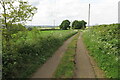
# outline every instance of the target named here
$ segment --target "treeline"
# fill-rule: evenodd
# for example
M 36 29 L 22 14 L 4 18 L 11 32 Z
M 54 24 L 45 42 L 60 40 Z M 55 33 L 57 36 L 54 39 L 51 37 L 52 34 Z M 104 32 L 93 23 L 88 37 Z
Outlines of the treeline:
M 60 27 L 60 29 L 64 30 L 71 29 L 69 28 L 74 29 L 85 29 L 86 27 L 87 22 L 86 22 L 83 20 L 80 21 L 76 20 L 71 23 L 69 20 L 66 20 L 62 21 L 62 22 L 59 27 Z M 72 26 L 69 25 L 72 24 Z

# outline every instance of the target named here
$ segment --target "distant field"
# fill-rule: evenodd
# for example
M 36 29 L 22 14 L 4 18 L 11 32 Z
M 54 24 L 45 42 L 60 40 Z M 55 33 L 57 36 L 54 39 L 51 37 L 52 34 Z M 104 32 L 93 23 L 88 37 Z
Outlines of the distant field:
M 52 27 L 43 27 L 39 28 L 41 27 L 36 28 L 43 31 L 50 30 L 60 30 L 60 28 L 58 27 L 54 27 L 56 28 Z
M 42 28 L 37 28 L 40 29 L 61 29 L 58 27 L 40 27 Z

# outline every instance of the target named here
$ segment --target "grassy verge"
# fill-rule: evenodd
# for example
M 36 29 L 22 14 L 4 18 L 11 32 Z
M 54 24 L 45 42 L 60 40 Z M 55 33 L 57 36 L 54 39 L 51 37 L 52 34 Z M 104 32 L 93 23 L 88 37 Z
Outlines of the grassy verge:
M 118 54 L 119 56 L 118 50 L 119 52 L 119 48 L 118 46 L 120 43 L 118 43 L 118 33 L 119 31 L 118 26 L 117 24 L 114 24 L 110 25 L 101 25 L 92 27 L 87 29 L 88 30 L 83 31 L 83 33 L 84 43 L 85 43 L 87 47 L 90 52 L 90 55 L 94 57 L 94 58 L 98 64 L 98 65 L 105 73 L 107 78 L 118 78 L 119 76 L 118 70 L 120 70 L 118 62 L 119 59 Z
M 68 49 L 67 50 L 64 54 L 62 58 L 60 63 L 57 68 L 54 75 L 55 78 L 72 78 L 74 74 L 74 71 L 73 73 L 75 66 L 74 61 L 75 57 L 74 59 L 75 55 L 76 52 L 75 51 L 76 47 L 77 39 L 79 35 L 77 34 L 73 39 L 69 45 L 68 44 Z

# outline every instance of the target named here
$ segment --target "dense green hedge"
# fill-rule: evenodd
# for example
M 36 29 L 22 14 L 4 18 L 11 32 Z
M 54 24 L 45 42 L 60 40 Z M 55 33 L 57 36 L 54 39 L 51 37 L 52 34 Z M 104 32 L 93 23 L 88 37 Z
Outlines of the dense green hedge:
M 84 41 L 88 48 L 90 52 L 90 53 L 95 59 L 98 63 L 98 65 L 101 69 L 105 71 L 106 77 L 111 78 L 118 78 L 119 73 L 118 72 L 118 67 L 120 70 L 120 67 L 117 66 L 119 66 L 118 62 L 119 58 L 118 56 L 119 56 L 118 50 L 119 50 L 118 44 L 119 46 L 120 44 L 118 41 L 119 40 L 118 37 L 119 39 L 118 35 L 119 31 L 118 24 L 112 24 L 110 25 L 104 25 L 94 26 L 87 29 L 83 32 L 83 35 Z
M 3 60 L 3 78 L 24 78 L 29 76 L 30 75 L 48 59 L 55 51 L 64 41 L 77 32 L 71 30 L 65 31 L 41 31 L 33 30 L 31 31 L 19 31 L 18 33 L 14 34 L 12 34 L 12 39 L 10 39 L 9 44 L 9 46 L 6 46 L 7 41 L 6 43 L 3 36 Z

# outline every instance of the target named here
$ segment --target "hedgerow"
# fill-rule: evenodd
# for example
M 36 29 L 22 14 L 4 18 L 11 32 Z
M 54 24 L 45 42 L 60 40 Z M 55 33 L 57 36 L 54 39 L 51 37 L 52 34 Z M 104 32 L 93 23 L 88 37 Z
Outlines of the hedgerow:
M 67 39 L 71 36 L 78 32 L 76 32 L 71 30 L 65 31 L 41 31 L 34 30 L 30 31 L 19 31 L 18 33 L 14 34 L 11 35 L 12 39 L 10 39 L 9 44 L 9 46 L 6 46 L 6 42 L 7 43 L 4 39 L 4 36 L 3 39 L 3 43 L 2 41 L 3 46 L 2 50 L 3 50 L 2 54 L 3 58 L 2 57 L 3 65 L 3 79 L 10 78 L 24 78 L 29 77 L 32 73 L 36 71 L 36 69 L 46 62 L 47 59 L 52 56 L 56 49 Z
M 82 33 L 84 33 L 83 36 L 85 44 L 86 44 L 88 49 L 89 49 L 90 53 L 90 55 L 92 55 L 95 59 L 98 64 L 98 65 L 101 69 L 105 71 L 106 77 L 111 78 L 118 78 L 119 74 L 119 71 L 120 67 L 119 69 L 120 66 L 118 62 L 119 60 L 119 47 L 120 43 L 118 41 L 119 39 L 118 34 L 119 36 L 118 32 L 119 34 L 118 24 L 113 24 L 109 25 L 104 25 L 94 26 L 87 29 Z

